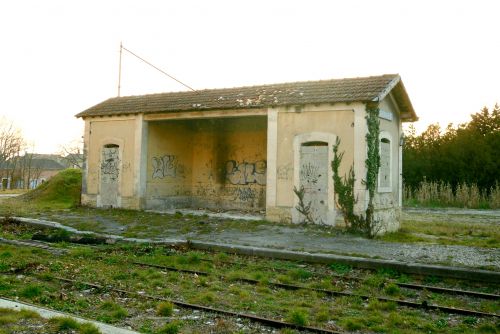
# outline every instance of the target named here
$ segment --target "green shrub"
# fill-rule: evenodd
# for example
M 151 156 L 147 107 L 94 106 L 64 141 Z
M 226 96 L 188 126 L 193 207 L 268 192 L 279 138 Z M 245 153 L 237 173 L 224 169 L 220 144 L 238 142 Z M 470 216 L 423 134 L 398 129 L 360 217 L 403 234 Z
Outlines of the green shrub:
M 107 301 L 100 305 L 100 309 L 104 312 L 99 316 L 99 320 L 107 322 L 115 322 L 124 318 L 128 316 L 128 312 L 123 308 L 119 305 L 110 301 Z
M 300 309 L 295 309 L 291 310 L 288 316 L 288 321 L 296 325 L 301 326 L 306 326 L 308 323 L 308 316 L 306 312 L 304 310 Z
M 79 330 L 79 334 L 101 334 L 100 330 L 94 325 L 90 323 L 83 323 L 85 324 L 81 324 Z
M 80 326 L 78 322 L 74 319 L 70 317 L 57 317 L 50 319 L 50 322 L 56 326 L 59 332 L 60 331 L 70 330 L 75 329 L 73 330 L 79 329 Z
M 294 280 L 305 280 L 311 277 L 312 275 L 312 273 L 308 271 L 301 268 L 296 268 L 298 269 L 293 269 L 289 271 L 288 275 Z
M 30 284 L 20 291 L 20 295 L 23 297 L 30 298 L 32 298 L 40 296 L 42 293 L 42 288 L 39 286 Z
M 390 283 L 386 285 L 385 289 L 385 293 L 392 296 L 395 296 L 400 294 L 400 290 L 399 286 L 393 283 Z
M 157 315 L 167 317 L 172 315 L 173 314 L 174 306 L 171 302 L 166 301 L 158 304 L 156 308 Z
M 178 321 L 174 321 L 165 325 L 159 329 L 156 333 L 159 334 L 175 334 L 179 333 L 181 326 L 182 328 L 182 323 Z
M 352 271 L 352 267 L 349 265 L 344 264 L 340 263 L 332 263 L 331 265 L 330 263 L 330 268 L 335 272 L 339 274 L 344 275 Z

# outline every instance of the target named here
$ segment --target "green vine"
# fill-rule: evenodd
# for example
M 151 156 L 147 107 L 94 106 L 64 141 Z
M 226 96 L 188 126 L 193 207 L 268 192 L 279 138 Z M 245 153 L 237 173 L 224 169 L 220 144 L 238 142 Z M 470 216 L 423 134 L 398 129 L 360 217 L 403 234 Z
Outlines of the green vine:
M 369 193 L 368 206 L 366 210 L 365 216 L 354 213 L 354 206 L 357 201 L 354 194 L 355 174 L 351 165 L 348 175 L 341 177 L 339 174 L 339 169 L 344 153 L 339 153 L 340 140 L 338 137 L 333 147 L 334 157 L 331 166 L 333 173 L 334 188 L 336 197 L 336 202 L 344 216 L 344 221 L 348 229 L 354 232 L 361 233 L 371 238 L 377 234 L 379 226 L 378 222 L 374 219 L 374 207 L 373 200 L 375 195 L 380 164 L 379 145 L 380 122 L 379 121 L 379 109 L 377 104 L 367 104 L 366 109 L 367 133 L 365 138 L 367 145 L 367 159 L 364 161 L 367 168 L 366 180 L 362 181 Z
M 366 180 L 364 182 L 369 193 L 368 205 L 366 211 L 366 224 L 370 234 L 368 235 L 371 237 L 375 236 L 377 232 L 376 228 L 378 224 L 374 217 L 374 209 L 373 200 L 377 186 L 378 174 L 380 166 L 379 141 L 380 130 L 379 111 L 378 105 L 373 103 L 366 104 L 366 118 L 368 131 L 366 135 L 367 151 L 367 158 L 365 163 L 367 170 Z

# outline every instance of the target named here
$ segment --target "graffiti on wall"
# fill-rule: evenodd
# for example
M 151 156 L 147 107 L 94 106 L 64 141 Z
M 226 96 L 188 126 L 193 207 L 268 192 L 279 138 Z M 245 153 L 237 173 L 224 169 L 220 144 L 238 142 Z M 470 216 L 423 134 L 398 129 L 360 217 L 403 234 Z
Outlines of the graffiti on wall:
M 179 163 L 177 156 L 173 155 L 162 155 L 164 156 L 152 157 L 152 170 L 153 168 L 152 178 L 160 178 L 162 179 L 168 176 L 173 177 L 183 176 L 184 172 L 184 166 Z
M 266 175 L 267 163 L 263 160 L 252 163 L 245 162 L 239 163 L 233 160 L 226 161 L 226 178 L 231 184 L 236 185 L 245 185 L 255 183 L 262 185 L 266 185 Z
M 277 172 L 277 179 L 280 180 L 291 180 L 293 171 L 293 167 L 289 164 L 286 165 L 282 165 L 278 167 Z
M 102 181 L 106 183 L 117 182 L 119 175 L 119 151 L 118 147 L 105 147 L 103 150 L 103 158 L 101 164 L 101 173 Z
M 255 199 L 257 195 L 254 189 L 248 188 L 244 187 L 246 188 L 236 188 L 234 189 L 233 198 L 234 201 L 249 202 L 253 202 Z
M 303 164 L 300 169 L 300 180 L 308 185 L 315 185 L 318 181 L 318 180 L 321 176 L 319 173 L 319 166 L 315 165 L 310 162 Z

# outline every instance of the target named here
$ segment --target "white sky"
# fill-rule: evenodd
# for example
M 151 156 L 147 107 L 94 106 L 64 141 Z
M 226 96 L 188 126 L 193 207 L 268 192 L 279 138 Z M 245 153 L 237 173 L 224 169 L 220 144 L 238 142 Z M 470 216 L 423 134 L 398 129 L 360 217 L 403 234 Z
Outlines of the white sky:
M 57 152 L 60 145 L 82 137 L 83 121 L 73 116 L 79 112 L 117 94 L 119 43 L 196 89 L 375 75 L 390 73 L 400 74 L 420 120 L 415 126 L 424 130 L 428 124 L 438 122 L 444 127 L 450 122 L 456 123 L 468 121 L 470 114 L 500 102 L 500 0 L 434 0 L 430 1 L 372 0 L 324 0 L 281 1 L 265 0 L 190 1 L 62 0 L 18 0 L 0 2 L 0 115 L 9 118 L 21 129 L 28 140 L 35 143 L 35 152 Z M 184 90 L 185 88 L 129 55 L 124 54 L 122 72 L 122 95 L 129 95 Z

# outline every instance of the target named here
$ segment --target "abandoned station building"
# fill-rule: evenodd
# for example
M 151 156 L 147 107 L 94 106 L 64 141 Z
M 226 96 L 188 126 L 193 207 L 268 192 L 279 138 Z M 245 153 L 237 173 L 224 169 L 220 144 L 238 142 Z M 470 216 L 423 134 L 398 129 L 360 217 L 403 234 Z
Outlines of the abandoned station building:
M 368 196 L 365 184 L 367 146 L 365 136 L 367 132 L 366 103 L 376 103 L 380 110 L 380 153 L 381 163 L 375 204 L 376 214 L 383 223 L 385 231 L 398 229 L 402 195 L 402 122 L 415 121 L 417 117 L 399 75 L 383 75 L 371 77 L 288 83 L 224 89 L 215 89 L 111 98 L 78 114 L 85 122 L 84 144 L 86 155 L 82 192 L 82 203 L 91 206 L 162 210 L 183 208 L 250 211 L 264 213 L 269 221 L 298 222 L 303 220 L 296 208 L 299 200 L 292 189 L 304 186 L 306 203 L 311 202 L 312 217 L 317 224 L 335 224 L 336 212 L 331 164 L 333 157 L 332 148 L 338 136 L 341 140 L 340 151 L 345 151 L 340 172 L 344 176 L 352 165 L 356 176 L 355 189 L 356 211 L 360 213 L 366 209 Z

